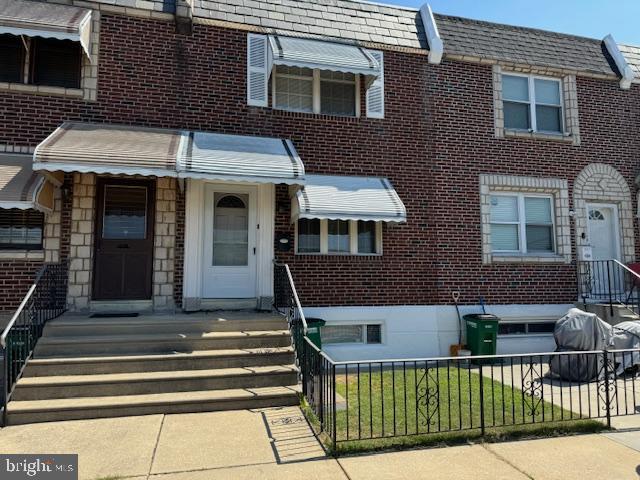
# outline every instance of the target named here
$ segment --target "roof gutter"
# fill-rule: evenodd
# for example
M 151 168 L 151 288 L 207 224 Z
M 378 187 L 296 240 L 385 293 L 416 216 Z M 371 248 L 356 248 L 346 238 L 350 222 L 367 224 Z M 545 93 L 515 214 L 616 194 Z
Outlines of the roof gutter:
M 420 15 L 426 34 L 429 48 L 428 61 L 431 64 L 440 64 L 442 59 L 444 49 L 444 45 L 439 33 L 437 25 L 430 6 L 427 2 L 419 10 Z
M 620 51 L 616 42 L 611 34 L 602 39 L 608 51 L 615 63 L 617 68 L 621 75 L 620 86 L 623 89 L 630 89 L 632 83 L 635 78 L 635 74 Z

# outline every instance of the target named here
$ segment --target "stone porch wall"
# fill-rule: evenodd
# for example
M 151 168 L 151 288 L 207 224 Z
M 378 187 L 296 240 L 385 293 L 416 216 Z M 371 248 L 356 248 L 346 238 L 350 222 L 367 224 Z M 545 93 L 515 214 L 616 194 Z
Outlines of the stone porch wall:
M 96 195 L 96 175 L 75 173 L 73 177 L 73 194 L 69 240 L 69 281 L 67 302 L 70 311 L 86 311 L 90 306 L 92 286 Z M 156 189 L 154 254 L 152 284 L 153 289 L 152 293 L 153 309 L 160 311 L 173 311 L 175 307 L 174 298 L 175 246 L 176 224 L 176 180 L 162 178 L 157 181 Z

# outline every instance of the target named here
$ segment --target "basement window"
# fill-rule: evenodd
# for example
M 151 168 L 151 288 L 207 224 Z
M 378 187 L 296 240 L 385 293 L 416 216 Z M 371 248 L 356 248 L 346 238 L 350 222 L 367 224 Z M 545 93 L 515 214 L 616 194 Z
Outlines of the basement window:
M 332 344 L 367 344 L 369 345 L 382 343 L 382 324 L 340 324 L 338 325 L 328 325 L 321 328 L 321 333 L 323 344 L 331 345 Z
M 546 334 L 553 334 L 556 322 L 555 320 L 538 320 L 536 321 L 514 321 L 500 322 L 498 328 L 498 334 L 510 336 L 519 335 Z

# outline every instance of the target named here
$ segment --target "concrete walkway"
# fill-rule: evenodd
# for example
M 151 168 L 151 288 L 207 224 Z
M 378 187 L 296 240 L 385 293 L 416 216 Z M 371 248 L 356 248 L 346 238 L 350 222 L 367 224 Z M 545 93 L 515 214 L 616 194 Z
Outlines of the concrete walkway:
M 625 418 L 624 432 L 493 444 L 485 444 L 373 454 L 335 459 L 326 457 L 297 406 L 261 410 L 133 417 L 49 423 L 9 427 L 0 430 L 0 453 L 79 453 L 80 479 L 127 478 L 138 480 L 291 479 L 450 479 L 471 478 L 475 480 L 524 479 L 632 480 L 640 477 L 640 417 Z

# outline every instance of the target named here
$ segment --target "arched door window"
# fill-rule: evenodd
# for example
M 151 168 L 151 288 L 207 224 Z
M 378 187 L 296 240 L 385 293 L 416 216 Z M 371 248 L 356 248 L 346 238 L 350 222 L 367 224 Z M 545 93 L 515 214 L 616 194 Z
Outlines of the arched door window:
M 246 266 L 248 262 L 248 195 L 216 194 L 215 198 L 213 244 L 213 266 Z

